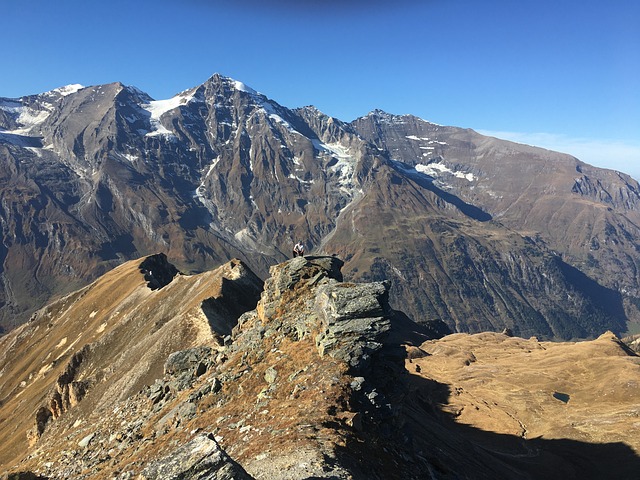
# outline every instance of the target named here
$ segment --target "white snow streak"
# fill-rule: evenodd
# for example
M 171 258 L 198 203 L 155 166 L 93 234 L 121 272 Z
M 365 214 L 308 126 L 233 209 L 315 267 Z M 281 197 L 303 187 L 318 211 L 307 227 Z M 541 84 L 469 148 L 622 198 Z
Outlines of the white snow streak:
M 304 180 L 301 178 L 293 174 L 289 174 L 288 178 L 294 179 L 300 182 L 300 183 L 309 185 L 314 183 L 314 181 L 313 179 L 308 181 Z
M 460 171 L 454 171 L 445 165 L 441 163 L 431 163 L 426 165 L 422 164 L 415 164 L 415 170 L 417 171 L 434 177 L 444 173 L 445 174 L 450 174 L 458 178 L 465 179 L 470 182 L 475 180 L 475 176 L 471 173 L 468 173 Z
M 173 136 L 174 134 L 163 125 L 161 121 L 161 116 L 172 110 L 185 105 L 194 99 L 194 94 L 193 92 L 189 94 L 185 93 L 177 95 L 167 100 L 162 100 L 152 101 L 147 104 L 140 105 L 142 106 L 140 107 L 149 112 L 151 116 L 150 119 L 152 130 L 145 135 L 149 136 L 155 136 L 160 135 Z
M 63 96 L 67 96 L 76 92 L 86 87 L 80 84 L 72 84 L 70 85 L 64 86 L 53 90 L 52 92 L 56 92 Z
M 353 196 L 353 180 L 354 168 L 357 162 L 355 158 L 349 153 L 349 149 L 338 143 L 326 144 L 317 139 L 312 139 L 313 146 L 321 153 L 327 154 L 335 158 L 337 162 L 329 168 L 338 173 L 339 179 L 339 184 L 342 191 Z

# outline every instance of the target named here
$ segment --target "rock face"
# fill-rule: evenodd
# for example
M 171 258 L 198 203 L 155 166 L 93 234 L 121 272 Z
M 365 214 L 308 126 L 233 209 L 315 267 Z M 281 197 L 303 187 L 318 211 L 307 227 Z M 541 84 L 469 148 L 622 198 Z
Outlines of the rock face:
M 167 457 L 154 462 L 145 468 L 138 477 L 141 480 L 162 480 L 170 478 L 213 480 L 253 480 L 251 476 L 246 473 L 242 467 L 231 460 L 211 436 L 199 435 L 172 453 Z
M 255 277 L 237 260 L 212 272 L 189 277 L 179 275 L 159 290 L 148 288 L 138 261 L 126 263 L 95 283 L 40 312 L 39 318 L 1 338 L 3 355 L 0 361 L 0 416 L 1 422 L 0 475 L 33 475 L 25 478 L 128 479 L 292 479 L 523 478 L 601 478 L 604 471 L 618 478 L 632 478 L 640 466 L 634 424 L 638 358 L 610 333 L 595 341 L 573 344 L 553 344 L 496 334 L 454 335 L 435 340 L 429 332 L 443 328 L 438 323 L 430 330 L 389 307 L 387 283 L 359 284 L 341 281 L 341 259 L 309 255 L 273 266 L 255 308 L 238 315 L 223 304 L 236 302 L 225 283 L 251 285 Z M 24 412 L 48 409 L 47 392 L 85 380 L 87 389 L 55 417 L 48 418 L 30 447 L 21 419 Z M 202 296 L 218 299 L 208 309 L 218 308 L 217 320 L 226 317 L 232 333 L 222 337 L 202 312 Z M 607 379 L 594 391 L 608 397 L 606 403 L 587 394 L 589 382 L 606 368 Z M 112 292 L 111 304 L 96 304 L 106 287 Z M 28 346 L 38 354 L 28 363 L 21 355 Z M 166 315 L 171 318 L 160 326 L 153 321 Z M 93 324 L 104 308 L 111 313 Z M 134 364 L 123 365 L 123 357 L 132 357 Z M 141 343 L 140 328 L 149 341 Z M 67 345 L 61 338 L 77 339 Z
M 605 331 L 624 332 L 630 322 L 640 321 L 640 270 L 637 259 L 640 242 L 640 185 L 623 174 L 594 168 L 566 155 L 485 137 L 469 130 L 435 125 L 411 116 L 396 116 L 376 111 L 347 125 L 310 107 L 290 110 L 232 79 L 218 75 L 168 100 L 155 101 L 139 90 L 119 84 L 67 88 L 28 97 L 0 100 L 0 328 L 15 328 L 51 299 L 82 287 L 124 261 L 164 251 L 183 272 L 199 272 L 237 257 L 264 279 L 270 266 L 289 257 L 292 244 L 301 239 L 309 252 L 335 254 L 344 259 L 346 280 L 369 282 L 391 280 L 390 303 L 421 323 L 440 320 L 453 330 L 468 332 L 510 329 L 517 335 L 563 338 L 595 337 Z
M 472 130 L 437 125 L 410 115 L 398 116 L 376 111 L 350 124 L 360 136 L 390 154 L 394 182 L 381 188 L 375 199 L 371 194 L 364 197 L 365 205 L 344 220 L 347 226 L 353 218 L 357 232 L 374 239 L 381 253 L 365 274 L 357 259 L 357 277 L 365 279 L 388 278 L 402 285 L 402 294 L 397 288 L 395 302 L 418 303 L 421 307 L 404 309 L 416 317 L 415 311 L 443 320 L 460 331 L 502 330 L 505 326 L 518 335 L 566 338 L 585 337 L 585 325 L 604 320 L 594 337 L 609 329 L 619 333 L 621 318 L 637 319 L 639 284 L 635 274 L 639 248 L 637 214 L 640 197 L 638 183 L 623 173 L 594 168 L 568 155 L 479 135 Z M 394 235 L 420 239 L 416 242 L 403 242 L 400 248 L 382 248 L 385 236 Z M 367 210 L 385 218 L 384 236 L 364 226 L 372 223 L 372 215 L 362 218 Z M 403 208 L 389 212 L 386 205 L 397 205 L 393 198 L 404 198 Z M 416 207 L 426 195 L 435 212 Z M 346 262 L 345 275 L 350 276 L 350 262 Z M 556 297 L 562 291 L 568 302 Z M 401 189 L 391 187 L 400 182 Z
M 385 306 L 388 310 L 388 285 L 383 283 L 374 283 L 359 285 L 331 284 L 321 286 L 316 295 L 316 308 L 321 314 L 320 320 L 324 328 L 316 338 L 316 344 L 321 355 L 328 355 L 334 358 L 345 361 L 351 368 L 351 372 L 357 372 L 365 369 L 372 355 L 382 347 L 381 339 L 390 329 L 389 311 L 385 311 Z

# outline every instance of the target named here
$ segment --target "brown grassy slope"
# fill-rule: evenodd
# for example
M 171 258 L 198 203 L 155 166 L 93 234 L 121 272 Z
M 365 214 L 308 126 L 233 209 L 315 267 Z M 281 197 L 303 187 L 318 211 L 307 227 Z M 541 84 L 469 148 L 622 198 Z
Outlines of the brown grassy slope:
M 521 456 L 538 462 L 532 471 L 540 472 L 546 455 L 554 458 L 552 463 L 560 466 L 552 476 L 556 479 L 562 470 L 587 472 L 592 468 L 589 478 L 597 478 L 604 465 L 621 467 L 625 479 L 632 462 L 626 464 L 615 457 L 613 445 L 626 445 L 635 452 L 637 466 L 640 449 L 640 358 L 634 355 L 615 337 L 608 333 L 593 341 L 576 343 L 538 342 L 534 337 L 528 340 L 492 333 L 473 334 L 456 334 L 425 343 L 420 347 L 429 355 L 406 362 L 406 368 L 421 379 L 437 382 L 449 392 L 438 407 L 454 420 L 452 428 L 459 431 L 477 446 L 498 456 L 514 458 Z M 514 452 L 515 438 L 522 438 L 521 452 Z
M 91 285 L 62 299 L 39 312 L 37 318 L 0 339 L 0 464 L 8 465 L 27 451 L 27 432 L 35 426 L 35 414 L 40 406 L 48 407 L 59 385 L 72 381 L 88 385 L 88 390 L 78 406 L 86 412 L 104 409 L 138 391 L 143 386 L 162 376 L 164 361 L 171 352 L 198 345 L 218 343 L 202 307 L 203 300 L 214 298 L 221 299 L 230 282 L 240 278 L 245 266 L 234 260 L 213 271 L 193 276 L 178 275 L 170 284 L 159 290 L 150 290 L 140 270 L 141 259 L 124 264 L 105 275 Z M 74 368 L 71 379 L 60 380 L 74 355 L 82 351 L 80 365 Z M 244 294 L 256 300 L 261 286 L 257 284 Z M 78 402 L 71 399 L 63 410 Z

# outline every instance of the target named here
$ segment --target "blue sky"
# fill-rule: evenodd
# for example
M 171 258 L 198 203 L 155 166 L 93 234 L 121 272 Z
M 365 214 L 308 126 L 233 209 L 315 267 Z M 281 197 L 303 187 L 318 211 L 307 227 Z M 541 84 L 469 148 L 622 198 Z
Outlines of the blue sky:
M 597 1 L 585 0 L 494 1 L 452 0 L 307 0 L 113 0 L 105 3 L 75 0 L 3 0 L 2 5 L 2 43 L 0 97 L 16 97 L 41 92 L 72 83 L 91 85 L 120 81 L 141 89 L 160 100 L 199 84 L 216 72 L 235 78 L 290 108 L 313 104 L 326 113 L 348 122 L 377 108 L 396 114 L 410 113 L 440 124 L 472 128 L 481 132 L 570 153 L 587 162 L 624 171 L 640 179 L 640 3 L 636 0 Z

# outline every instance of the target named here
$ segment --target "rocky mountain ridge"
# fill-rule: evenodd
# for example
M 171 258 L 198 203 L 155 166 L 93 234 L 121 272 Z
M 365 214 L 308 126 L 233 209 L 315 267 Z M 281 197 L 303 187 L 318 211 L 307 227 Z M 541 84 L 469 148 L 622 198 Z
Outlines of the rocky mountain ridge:
M 211 272 L 190 276 L 177 273 L 162 254 L 123 264 L 87 287 L 45 308 L 30 322 L 0 338 L 0 473 L 10 478 L 216 479 L 403 478 L 602 478 L 603 473 L 622 479 L 635 478 L 640 462 L 637 428 L 638 358 L 609 333 L 592 342 L 555 344 L 491 333 L 444 335 L 446 327 L 434 322 L 430 330 L 389 307 L 387 282 L 362 284 L 342 281 L 342 261 L 335 257 L 298 257 L 272 267 L 264 285 L 237 259 Z M 602 368 L 608 372 L 601 385 L 592 381 Z M 532 389 L 530 374 L 538 372 Z
M 308 251 L 338 255 L 345 260 L 344 275 L 354 281 L 391 281 L 390 302 L 417 321 L 443 320 L 452 330 L 471 332 L 509 328 L 517 334 L 566 339 L 594 337 L 609 329 L 619 335 L 640 321 L 640 296 L 637 259 L 639 241 L 638 184 L 626 175 L 591 167 L 570 156 L 481 136 L 474 131 L 436 125 L 409 115 L 398 116 L 377 111 L 348 124 L 310 107 L 290 110 L 236 81 L 216 74 L 206 82 L 166 100 L 155 101 L 140 90 L 117 83 L 83 88 L 77 86 L 19 99 L 0 99 L 1 224 L 0 325 L 14 328 L 52 298 L 81 287 L 126 260 L 164 251 L 182 271 L 200 272 L 233 258 L 239 258 L 265 279 L 269 266 L 288 258 L 294 241 L 304 240 Z

